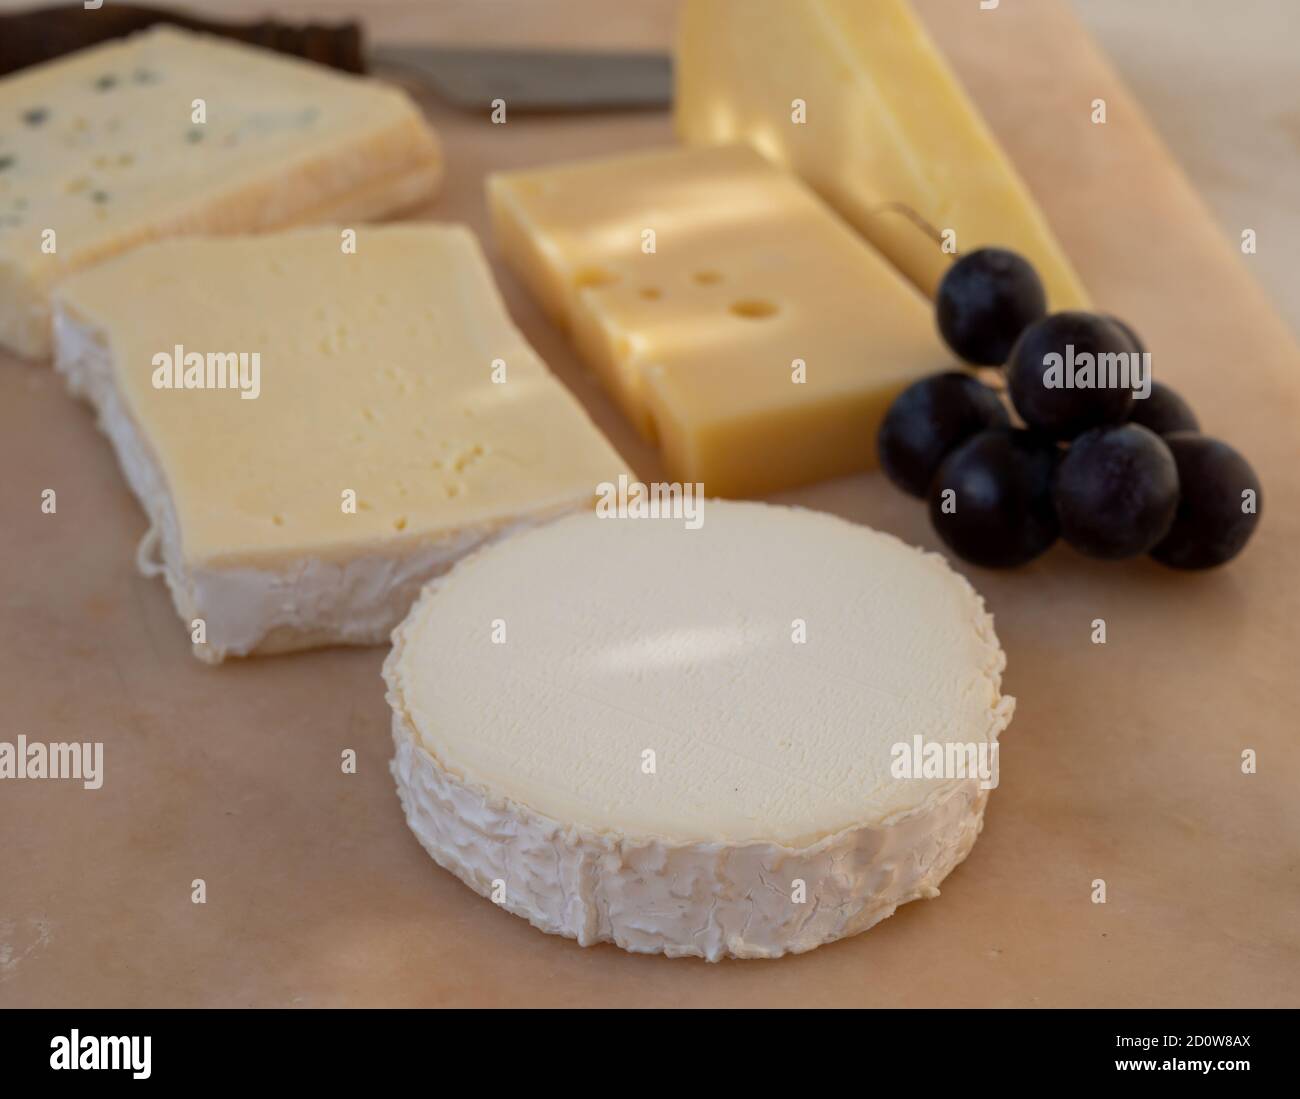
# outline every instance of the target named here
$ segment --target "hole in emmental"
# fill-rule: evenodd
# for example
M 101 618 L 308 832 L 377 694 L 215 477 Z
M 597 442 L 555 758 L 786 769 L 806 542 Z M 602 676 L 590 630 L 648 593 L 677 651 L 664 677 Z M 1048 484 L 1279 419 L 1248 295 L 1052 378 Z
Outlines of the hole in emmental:
M 768 301 L 757 299 L 746 299 L 733 303 L 730 307 L 730 311 L 737 316 L 748 319 L 760 319 L 770 317 L 778 311 L 776 305 Z
M 599 267 L 590 267 L 579 271 L 574 278 L 574 284 L 576 289 L 597 288 L 610 286 L 618 282 L 618 276 L 607 269 Z
M 706 269 L 694 273 L 692 277 L 693 281 L 700 285 L 713 285 L 721 282 L 723 278 L 722 274 L 716 270 Z
M 662 291 L 654 287 L 646 287 L 640 290 L 640 297 L 645 300 L 650 301 L 656 301 L 662 299 Z

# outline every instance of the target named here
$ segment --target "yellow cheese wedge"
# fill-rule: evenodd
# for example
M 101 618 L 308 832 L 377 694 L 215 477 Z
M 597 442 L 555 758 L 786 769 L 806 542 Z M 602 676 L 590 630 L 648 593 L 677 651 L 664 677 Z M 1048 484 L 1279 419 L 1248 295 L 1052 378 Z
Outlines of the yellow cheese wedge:
M 952 231 L 958 254 L 991 244 L 1017 251 L 1033 262 L 1043 280 L 1052 310 L 1088 307 L 1088 295 L 1031 195 L 905 0 L 684 0 L 676 58 L 676 121 L 681 138 L 692 145 L 749 141 L 775 161 L 796 171 L 927 294 L 933 295 L 952 258 L 941 249 L 942 233 Z
M 200 659 L 386 639 L 424 583 L 482 544 L 504 533 L 591 505 L 601 482 L 614 480 L 628 468 L 510 321 L 477 242 L 464 227 L 420 223 L 358 228 L 351 252 L 341 230 L 325 228 L 223 240 L 181 239 L 150 244 L 70 278 L 55 293 L 56 367 L 93 405 L 152 524 L 140 552 L 143 571 L 164 574 Z M 204 620 L 204 637 L 193 637 L 193 620 Z
M 930 303 L 800 182 L 744 145 L 654 152 L 489 177 L 488 194 L 495 230 L 505 256 L 557 322 L 569 329 L 585 359 L 644 436 L 659 439 L 672 479 L 703 483 L 709 496 L 757 495 L 867 468 L 874 463 L 874 435 L 888 403 L 903 386 L 949 361 L 937 342 Z
M 50 354 L 50 291 L 65 275 L 150 240 L 168 236 L 260 232 L 303 224 L 378 218 L 420 203 L 434 195 L 442 178 L 441 146 L 412 101 L 398 89 L 240 43 L 161 26 L 123 40 L 116 40 L 0 79 L 0 344 L 34 359 Z

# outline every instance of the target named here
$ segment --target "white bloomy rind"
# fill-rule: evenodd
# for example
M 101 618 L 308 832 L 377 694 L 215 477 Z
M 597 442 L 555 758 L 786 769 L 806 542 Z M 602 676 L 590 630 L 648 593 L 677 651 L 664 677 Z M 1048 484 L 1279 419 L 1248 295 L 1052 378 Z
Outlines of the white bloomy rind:
M 974 777 L 943 783 L 911 809 L 826 834 L 799 848 L 768 841 L 692 841 L 565 823 L 471 780 L 431 752 L 412 719 L 402 668 L 409 635 L 423 608 L 457 573 L 432 581 L 393 638 L 393 648 L 384 665 L 396 752 L 391 768 L 409 827 L 436 862 L 475 890 L 544 931 L 576 939 L 583 946 L 609 941 L 629 951 L 705 958 L 774 958 L 804 951 L 867 930 L 910 900 L 938 897 L 940 883 L 968 855 L 981 829 L 989 791 Z M 996 688 L 1006 662 L 978 596 L 972 590 L 972 625 L 988 661 L 982 672 Z M 984 734 L 992 745 L 1011 719 L 1015 699 L 997 693 Z
M 940 883 L 969 853 L 980 831 L 988 795 L 974 779 L 963 783 L 940 802 L 892 823 L 851 828 L 797 850 L 770 843 L 680 843 L 654 838 L 633 838 L 568 826 L 466 783 L 444 768 L 419 744 L 400 711 L 392 722 L 396 754 L 391 766 L 408 824 L 433 859 L 483 896 L 492 897 L 495 880 L 506 883 L 501 906 L 546 932 L 573 938 L 583 947 L 610 941 L 628 951 L 705 958 L 773 958 L 806 951 L 871 928 L 909 900 L 938 897 Z M 805 902 L 792 901 L 794 882 L 808 883 Z

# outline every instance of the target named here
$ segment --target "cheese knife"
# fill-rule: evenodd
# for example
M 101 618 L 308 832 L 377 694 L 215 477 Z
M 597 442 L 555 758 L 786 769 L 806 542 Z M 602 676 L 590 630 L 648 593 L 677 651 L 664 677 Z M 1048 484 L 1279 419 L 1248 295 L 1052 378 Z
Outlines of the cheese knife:
M 164 23 L 229 38 L 303 58 L 351 73 L 385 69 L 428 86 L 441 98 L 461 109 L 482 110 L 499 98 L 507 101 L 512 111 L 578 111 L 664 109 L 672 102 L 671 59 L 659 53 L 563 51 L 381 44 L 368 51 L 362 26 L 355 22 L 331 24 L 291 24 L 273 20 L 242 23 L 220 22 L 156 7 L 108 2 L 96 8 L 66 4 L 0 15 L 0 76 L 102 42 Z

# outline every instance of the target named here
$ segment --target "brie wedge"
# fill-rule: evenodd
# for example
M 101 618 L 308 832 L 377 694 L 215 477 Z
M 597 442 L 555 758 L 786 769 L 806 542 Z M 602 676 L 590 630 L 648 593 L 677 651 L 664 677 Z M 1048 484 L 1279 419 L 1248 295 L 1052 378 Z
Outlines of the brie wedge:
M 591 504 L 599 484 L 627 467 L 510 321 L 476 241 L 464 227 L 423 224 L 359 227 L 352 252 L 345 247 L 349 230 L 324 229 L 224 240 L 181 239 L 147 246 L 71 278 L 56 294 L 56 364 L 76 393 L 90 399 L 151 524 L 140 551 L 141 571 L 164 575 L 199 658 L 212 662 L 234 655 L 386 640 L 426 581 L 490 537 Z M 249 382 L 239 390 L 210 383 Z
M 474 889 L 548 933 L 673 956 L 768 958 L 805 950 L 868 929 L 908 900 L 937 896 L 939 883 L 968 854 L 981 828 L 990 783 L 974 773 L 944 774 L 911 766 L 919 745 L 955 745 L 987 759 L 1012 715 L 1014 700 L 999 690 L 1005 660 L 980 596 L 942 558 L 828 514 L 760 504 L 708 500 L 698 530 L 677 521 L 574 515 L 487 546 L 429 585 L 395 635 L 384 669 L 397 751 L 392 767 L 408 824 L 434 859 Z

